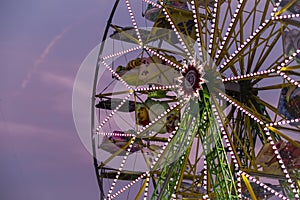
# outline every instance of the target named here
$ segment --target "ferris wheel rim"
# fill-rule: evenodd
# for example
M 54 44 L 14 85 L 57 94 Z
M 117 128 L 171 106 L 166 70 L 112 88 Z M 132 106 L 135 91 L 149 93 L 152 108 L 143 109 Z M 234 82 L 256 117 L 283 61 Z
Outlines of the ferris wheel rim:
M 118 0 L 117 0 L 118 2 L 120 1 Z M 96 92 L 95 93 L 96 95 Z M 93 93 L 93 95 L 94 95 L 94 94 Z M 93 105 L 92 104 L 92 106 L 93 106 Z

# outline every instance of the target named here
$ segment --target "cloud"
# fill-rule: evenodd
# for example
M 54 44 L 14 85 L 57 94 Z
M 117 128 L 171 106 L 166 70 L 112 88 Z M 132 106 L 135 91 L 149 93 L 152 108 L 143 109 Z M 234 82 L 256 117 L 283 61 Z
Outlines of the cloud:
M 53 86 L 59 86 L 60 89 L 65 89 L 67 90 L 63 93 L 71 92 L 75 92 L 77 97 L 78 96 L 82 97 L 86 97 L 89 99 L 92 93 L 92 85 L 93 81 L 88 75 L 87 78 L 89 80 L 83 80 L 74 78 L 74 77 L 61 74 L 58 74 L 46 71 L 40 71 L 39 74 L 42 82 L 43 82 L 48 85 Z
M 42 81 L 46 84 L 50 86 L 58 89 L 56 93 L 56 95 L 54 95 L 49 98 L 51 107 L 54 110 L 61 113 L 71 113 L 72 111 L 71 101 L 74 78 L 69 76 L 59 74 L 55 74 L 50 72 L 39 72 Z
M 42 64 L 44 62 L 51 50 L 65 34 L 69 31 L 70 27 L 71 26 L 68 26 L 60 33 L 54 37 L 51 41 L 46 47 L 40 55 L 38 59 L 34 61 L 34 64 L 32 68 L 28 73 L 24 80 L 22 81 L 21 86 L 22 89 L 26 88 L 27 85 L 31 79 L 33 75 L 37 70 L 41 63 Z
M 4 127 L 8 131 L 11 136 L 27 136 L 25 137 L 32 136 L 38 134 L 50 134 L 54 132 L 46 128 L 40 127 L 34 125 L 21 123 L 17 122 L 1 122 L 0 120 L 0 127 Z
M 55 85 L 66 88 L 67 89 L 72 89 L 73 87 L 74 79 L 71 77 L 70 77 L 63 75 L 56 74 L 49 72 L 40 72 L 42 81 L 46 83 L 47 84 L 51 85 Z
M 30 175 L 30 180 L 39 179 L 38 177 L 33 177 L 37 174 L 50 172 L 55 173 L 59 173 L 64 169 L 68 167 L 70 163 L 75 162 L 78 164 L 85 166 L 89 164 L 91 157 L 84 148 L 74 133 L 74 129 L 66 128 L 68 129 L 60 128 L 50 128 L 42 127 L 37 124 L 27 124 L 20 122 L 11 121 L 9 122 L 0 122 L 0 127 L 5 125 L 7 130 L 2 132 L 0 136 L 0 148 L 1 146 L 0 158 L 4 158 L 8 155 L 13 156 L 13 159 L 11 159 L 7 166 L 7 171 L 11 171 L 10 166 L 16 164 L 21 167 L 24 173 Z

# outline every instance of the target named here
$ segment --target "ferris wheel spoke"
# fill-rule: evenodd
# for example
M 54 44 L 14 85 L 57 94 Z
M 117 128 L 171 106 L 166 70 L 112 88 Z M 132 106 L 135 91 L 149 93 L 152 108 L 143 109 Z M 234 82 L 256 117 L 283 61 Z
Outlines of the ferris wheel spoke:
M 229 36 L 233 35 L 234 32 L 239 20 L 240 15 L 241 16 L 243 9 L 246 4 L 246 1 L 242 0 L 240 0 L 238 3 L 237 7 L 234 13 L 228 28 L 227 29 L 227 30 L 224 37 L 222 39 L 221 45 L 219 48 L 217 53 L 215 57 L 216 63 L 217 65 L 220 64 L 220 63 L 222 59 L 221 55 L 223 55 L 227 52 L 226 48 L 223 52 L 224 47 L 228 47 L 227 46 L 231 38 Z
M 213 55 L 216 48 L 217 50 L 217 37 L 218 31 L 219 17 L 221 2 L 221 0 L 215 0 L 215 1 L 212 13 L 212 21 L 210 33 L 210 37 L 208 49 L 208 54 L 212 56 L 213 58 Z
M 283 133 L 279 130 L 278 129 L 278 128 L 273 127 L 275 126 L 279 123 L 276 124 L 274 123 L 272 124 L 267 124 L 270 126 L 267 126 L 268 129 L 273 132 L 277 134 L 281 137 L 283 138 L 295 146 L 295 147 L 300 148 L 300 144 L 293 139 L 287 135 Z
M 190 46 L 189 44 L 191 44 L 190 39 L 191 38 L 183 37 L 184 35 L 180 33 L 180 29 L 179 28 L 174 21 L 174 19 L 170 16 L 172 16 L 171 13 L 172 8 L 167 5 L 164 4 L 163 0 L 161 0 L 159 1 L 162 7 L 163 12 L 171 27 L 175 33 L 186 54 L 189 59 L 192 59 L 193 57 L 194 51 Z M 186 14 L 190 15 L 193 13 L 188 13 Z M 183 10 L 182 12 L 184 12 Z
M 130 90 L 124 90 L 120 91 L 116 91 L 105 93 L 102 92 L 97 94 L 96 96 L 95 94 L 95 97 L 100 98 L 106 98 L 119 95 L 129 94 L 130 92 Z
M 300 83 L 294 79 L 287 75 L 285 71 L 281 71 L 282 69 L 282 68 L 286 67 L 286 65 L 292 61 L 293 61 L 294 58 L 300 53 L 300 49 L 297 49 L 293 54 L 286 59 L 285 60 L 285 61 L 281 63 L 280 67 L 276 68 L 278 69 L 277 73 L 290 83 L 296 86 L 300 87 Z
M 159 4 L 150 0 L 141 0 L 143 1 L 147 3 L 147 4 L 151 4 L 153 6 L 158 8 L 162 8 L 163 7 Z
M 231 104 L 236 107 L 251 118 L 260 124 L 263 124 L 267 122 L 270 122 L 270 119 L 269 119 L 263 115 L 259 113 L 258 112 L 253 110 L 247 106 L 239 102 L 231 97 L 228 96 L 221 93 L 219 93 L 219 95 Z
M 115 158 L 123 152 L 125 151 L 127 152 L 125 153 L 130 152 L 131 148 L 130 145 L 135 141 L 135 137 L 131 137 L 130 141 L 129 141 L 121 148 L 115 152 L 109 157 L 105 160 L 103 161 L 99 167 L 104 167 L 108 165 L 106 164 L 108 164 Z M 119 170 L 120 173 L 123 170 Z M 128 154 L 127 156 L 124 158 L 127 158 Z M 127 151 L 128 150 L 130 151 Z M 119 178 L 119 175 L 118 176 Z
M 104 61 L 108 59 L 122 55 L 132 52 L 133 52 L 142 48 L 142 46 L 136 46 L 138 47 L 133 47 L 128 49 L 117 52 L 109 55 L 99 57 L 101 58 L 99 59 Z
M 241 43 L 241 41 L 244 41 L 245 39 L 244 26 L 248 25 L 247 24 L 248 19 L 249 20 L 251 15 L 250 15 L 244 19 L 243 19 L 245 14 L 241 13 L 239 14 L 241 15 L 237 16 L 238 22 L 242 22 L 243 20 L 243 23 L 239 23 L 239 30 L 235 30 L 232 32 L 233 38 L 229 44 L 228 47 L 229 48 L 237 49 Z M 240 58 L 235 61 L 239 63 L 238 65 L 239 67 L 234 66 L 235 71 L 238 71 L 242 74 L 244 74 L 244 70 L 245 66 L 244 61 L 245 63 L 244 59 L 240 59 Z M 230 69 L 236 74 L 238 73 L 232 70 L 232 66 Z M 255 11 L 251 11 L 250 13 L 253 12 Z M 237 27 L 234 28 L 237 29 Z M 255 4 L 256 6 L 256 1 Z M 227 58 L 229 57 L 228 55 Z M 254 10 L 254 8 L 252 9 Z
M 193 13 L 193 17 L 195 25 L 196 37 L 196 41 L 198 46 L 199 56 L 202 57 L 203 55 L 203 60 L 207 60 L 207 56 L 205 52 L 207 51 L 206 47 L 208 46 L 207 43 L 207 32 L 205 31 L 209 22 L 210 18 L 210 12 L 206 12 L 209 10 L 207 6 L 207 9 L 205 10 L 205 14 L 200 13 L 199 10 L 199 4 L 198 0 L 191 0 L 192 11 Z
M 227 49 L 239 49 L 239 47 L 245 45 L 246 41 L 255 41 L 255 38 L 253 37 L 256 33 L 255 27 L 258 25 L 254 25 L 257 23 L 256 15 L 261 20 L 260 24 L 263 25 L 267 22 L 265 20 L 267 13 L 262 10 L 261 12 L 258 7 L 264 7 L 264 10 L 268 9 L 270 5 L 270 1 L 256 1 L 250 4 L 252 4 L 251 6 L 246 4 L 246 6 L 242 4 L 243 7 L 247 7 L 247 12 L 242 13 L 237 17 L 236 18 L 236 22 L 238 22 L 239 26 L 240 27 L 235 27 L 235 29 L 230 29 L 232 30 L 230 43 L 228 43 L 227 48 L 224 49 L 225 53 L 226 53 Z M 249 31 L 244 31 L 246 30 L 250 30 L 251 28 L 252 26 L 252 30 L 253 34 L 248 37 Z M 254 48 L 255 46 L 253 42 L 251 42 L 250 47 L 250 49 Z M 240 62 L 244 62 L 244 59 L 241 59 Z M 230 55 L 226 57 L 230 59 Z M 247 1 L 242 2 L 247 4 Z M 221 60 L 219 58 L 218 64 Z M 243 45 L 243 41 L 245 41 Z M 252 64 L 248 64 L 248 66 L 250 65 Z M 239 66 L 243 66 L 245 65 L 241 65 Z M 247 39 L 245 42 L 246 37 Z M 227 54 L 222 55 L 224 56 Z M 243 50 L 242 47 L 241 50 Z M 243 69 L 240 70 L 243 71 Z M 246 63 L 246 58 L 245 61 Z
M 249 53 L 247 64 L 248 62 L 248 67 L 246 72 L 244 73 L 250 73 L 249 65 L 250 66 L 252 66 L 254 61 L 257 50 L 260 45 L 259 44 L 258 45 L 259 41 L 257 38 L 254 43 L 251 44 L 249 48 L 252 49 L 253 49 L 250 54 Z M 259 15 L 260 13 L 258 7 L 259 7 L 256 3 L 256 6 L 252 8 L 255 9 L 252 11 L 254 14 L 253 18 L 252 15 L 249 15 L 249 18 L 252 17 L 251 33 L 255 31 L 255 23 L 256 23 L 255 19 L 255 15 Z M 263 24 L 265 19 L 268 17 L 268 13 L 266 12 L 262 12 L 260 19 L 260 24 Z M 265 3 L 264 7 L 264 10 L 268 10 L 271 5 L 272 0 L 268 0 L 263 2 Z M 271 32 L 269 33 L 270 35 L 274 32 L 269 30 Z M 264 55 L 265 54 L 261 53 L 260 56 Z M 255 72 L 255 70 L 251 71 L 254 72 Z M 259 1 L 257 2 L 261 2 L 263 1 Z M 275 26 L 276 25 L 274 25 L 273 30 Z M 266 43 L 265 48 L 267 45 Z M 270 37 L 269 35 L 268 37 Z
M 244 137 L 244 141 L 245 147 L 251 156 L 249 160 L 246 162 L 244 163 L 248 163 L 248 166 L 250 166 L 254 168 L 255 169 L 257 169 L 255 153 L 256 149 L 255 150 L 255 145 L 257 141 L 256 140 L 258 139 L 256 134 L 258 133 L 254 130 L 253 126 L 255 126 L 251 118 L 247 117 L 245 118 L 246 124 L 246 128 L 245 126 L 246 132 L 246 134 L 240 136 L 243 137 Z
M 114 76 L 126 87 L 130 90 L 132 90 L 132 89 L 126 81 L 118 74 L 110 67 L 112 66 L 109 66 L 106 62 L 102 61 L 103 65 L 107 68 L 107 70 L 111 72 L 113 76 Z
M 267 185 L 263 183 L 257 179 L 242 171 L 239 172 L 242 174 L 244 181 L 250 180 L 252 181 L 261 187 L 269 191 L 278 197 L 284 200 L 288 200 L 288 198 L 283 195 L 279 193 L 278 192 Z M 251 195 L 255 200 L 256 198 L 255 194 L 254 192 L 249 183 L 248 186 L 248 187 L 251 191 L 252 189 Z
M 277 108 L 263 100 L 255 96 L 253 96 L 253 99 L 258 103 L 264 106 L 270 110 L 271 111 L 272 111 L 275 116 L 274 117 L 275 119 L 277 115 L 278 116 L 284 117 L 283 115 L 279 114 L 278 109 L 279 108 Z
M 300 26 L 300 22 L 297 20 L 285 18 L 281 19 L 278 21 L 289 26 L 293 26 L 299 28 Z
M 278 71 L 278 74 L 281 76 L 287 81 L 295 86 L 300 87 L 300 82 L 295 80 L 295 79 L 292 78 L 287 75 L 286 73 Z
M 98 134 L 100 130 L 108 121 L 109 123 L 109 121 L 118 110 L 122 107 L 132 94 L 131 92 L 130 94 L 128 94 L 112 112 L 102 121 L 98 127 L 97 127 L 96 131 Z
M 175 48 L 171 50 L 167 50 L 159 47 L 147 45 L 144 46 L 145 49 L 154 54 L 158 56 L 160 56 L 158 55 L 164 56 L 164 54 L 162 54 L 162 52 L 166 54 L 168 54 L 168 53 L 177 55 L 181 57 L 186 57 L 186 54 L 183 49 L 175 44 L 170 44 L 170 45 Z M 174 50 L 175 49 L 177 50 Z
M 123 158 L 122 163 L 120 165 L 115 178 L 114 177 L 113 183 L 112 183 L 107 195 L 107 198 L 110 199 L 111 199 L 112 193 L 119 178 L 123 169 L 129 154 L 134 142 L 136 137 L 132 137 L 129 142 L 127 150 L 126 148 L 126 153 L 124 157 Z
M 177 69 L 182 70 L 182 66 L 178 64 L 178 63 L 173 60 L 169 60 L 171 59 L 161 54 L 156 52 L 153 48 L 146 46 L 145 45 L 145 49 L 154 55 L 158 56 L 161 59 L 166 62 L 173 67 Z
M 285 127 L 280 127 L 281 130 L 284 130 L 292 132 L 298 134 L 300 133 L 300 129 L 299 125 L 297 129 L 297 127 L 293 128 Z M 300 119 L 296 121 L 298 121 L 299 123 Z
M 275 5 L 271 14 L 271 16 L 276 16 L 276 12 L 277 12 L 282 1 L 283 0 L 278 0 L 276 4 L 275 2 Z
M 284 125 L 286 125 L 294 123 L 298 123 L 300 120 L 300 118 L 294 118 L 296 119 L 280 120 L 280 121 L 268 124 L 266 125 L 271 126 L 273 126 L 282 128 L 286 128 L 287 129 L 286 127 L 281 127 Z M 297 129 L 293 129 L 289 128 L 291 130 L 295 130 Z M 295 126 L 298 127 L 299 130 L 299 126 Z M 298 146 L 300 145 L 295 145 Z
M 280 57 L 272 64 L 271 65 L 267 71 L 269 71 L 273 72 L 275 68 L 273 67 L 276 67 L 277 73 L 277 74 L 281 76 L 285 79 L 292 84 L 297 85 L 299 85 L 299 83 L 285 74 L 284 70 L 287 65 L 293 61 L 296 56 L 300 53 L 300 49 L 298 49 L 288 57 L 286 58 L 282 61 L 281 60 L 279 66 L 276 61 L 280 59 Z M 259 83 L 262 79 L 261 78 L 256 80 L 252 83 L 256 84 Z M 275 64 L 276 62 L 276 65 Z
M 144 88 L 146 87 L 137 88 L 133 91 L 138 92 L 144 92 L 157 91 L 164 90 L 162 91 L 167 90 L 173 90 L 179 88 L 179 86 L 177 85 L 164 85 L 162 86 L 156 86 L 152 87 L 148 88 L 150 87 Z
M 282 27 L 276 27 L 277 25 L 275 22 L 273 25 L 269 27 L 268 32 L 269 30 L 268 35 L 264 36 L 262 36 L 253 43 L 253 48 L 249 47 L 248 65 L 246 73 L 255 72 L 259 71 L 266 61 L 266 58 L 270 56 L 270 53 L 273 53 L 274 59 L 275 62 L 275 57 L 281 58 L 282 57 L 282 53 L 280 54 L 274 51 L 274 47 L 276 46 L 277 48 L 279 40 L 282 34 Z M 257 58 L 257 56 L 258 51 L 259 52 L 259 56 Z M 254 68 L 252 67 L 254 64 Z
M 232 159 L 234 159 L 235 168 L 238 169 L 241 165 L 241 163 L 237 153 L 236 150 L 234 143 L 231 139 L 231 135 L 228 133 L 231 131 L 228 131 L 227 127 L 233 128 L 232 127 L 230 123 L 225 122 L 226 117 L 225 117 L 221 107 L 219 106 L 215 97 L 212 98 L 214 103 L 213 105 L 213 109 L 215 117 L 216 117 L 224 137 L 227 147 L 229 147 L 229 149 Z M 234 131 L 232 128 L 233 131 L 234 133 Z
M 273 69 L 269 69 L 267 70 L 261 71 L 247 74 L 230 77 L 224 78 L 221 80 L 225 83 L 236 81 L 242 81 L 253 80 L 254 78 L 258 80 L 261 80 L 263 78 L 272 78 L 280 76 L 275 72 L 278 70 Z M 261 87 L 258 87 L 254 89 L 258 89 Z M 258 83 L 259 81 L 255 82 L 253 83 Z
M 280 29 L 273 34 L 277 34 L 276 35 L 274 39 L 268 39 L 272 41 L 271 45 L 270 43 L 269 45 L 268 42 L 266 42 L 261 54 L 257 60 L 255 67 L 252 72 L 257 72 L 261 68 L 265 61 L 266 61 L 267 57 L 269 57 L 273 51 L 272 51 L 277 43 L 281 37 L 282 34 Z M 249 73 L 251 69 L 250 66 L 247 71 L 247 73 Z M 275 64 L 275 63 L 277 59 L 274 59 L 274 61 L 271 65 Z M 280 59 L 280 56 L 282 57 L 284 55 L 281 55 L 277 57 Z M 252 61 L 254 59 L 253 57 Z
M 272 149 L 274 150 L 274 154 L 275 154 L 278 161 L 280 165 L 280 167 L 282 171 L 285 176 L 285 177 L 290 185 L 290 187 L 295 198 L 298 199 L 299 199 L 299 195 L 296 189 L 295 185 L 292 180 L 290 175 L 286 167 L 278 150 L 278 149 L 275 144 L 273 138 L 272 138 L 270 133 L 268 129 L 271 127 L 267 127 L 263 129 L 268 137 L 268 140 L 271 145 L 272 145 Z
M 143 46 L 143 43 L 139 29 L 138 29 L 136 20 L 133 12 L 132 9 L 131 5 L 129 0 L 125 0 L 126 5 L 131 19 L 133 27 L 134 27 L 136 34 L 137 35 L 140 46 Z
M 152 137 L 149 135 L 147 135 L 149 129 L 151 129 L 151 127 L 155 125 L 155 123 L 167 117 L 168 113 L 169 113 L 181 107 L 183 107 L 185 106 L 187 102 L 183 100 L 178 101 L 180 102 L 175 103 L 172 107 L 168 109 L 160 115 L 158 116 L 154 119 L 148 124 L 139 130 L 138 130 L 137 134 L 139 138 L 143 138 Z
M 237 57 L 241 55 L 242 53 L 251 43 L 250 41 L 256 40 L 262 33 L 264 31 L 273 23 L 269 20 L 266 20 L 265 22 L 261 24 L 257 30 L 248 38 L 246 40 L 236 51 L 232 54 L 231 55 L 220 67 L 220 72 L 224 72 L 237 58 Z
M 259 91 L 275 90 L 281 89 L 285 87 L 289 87 L 294 85 L 290 83 L 283 83 L 281 84 L 272 85 L 266 86 L 256 87 L 255 89 Z
M 285 6 L 283 6 L 279 11 L 277 6 L 277 11 L 275 10 L 274 9 L 275 13 L 276 11 L 275 16 L 277 16 L 281 15 L 289 9 L 297 0 L 293 0 L 289 1 Z M 281 2 L 283 0 L 279 1 Z
M 120 195 L 122 193 L 129 189 L 135 184 L 143 179 L 145 179 L 145 180 L 140 190 L 142 193 L 145 189 L 147 184 L 147 178 L 145 178 L 149 176 L 149 172 L 145 172 L 147 173 L 144 173 L 134 180 L 125 186 L 115 193 L 110 196 L 110 199 L 113 199 Z
M 251 146 L 252 142 L 249 142 L 250 139 L 252 141 L 253 137 L 254 138 L 251 134 L 252 130 L 249 131 L 249 128 L 253 126 L 249 126 L 250 118 L 242 112 L 243 111 L 238 110 L 235 116 L 236 117 L 231 120 L 232 123 L 228 123 L 227 126 L 231 129 L 227 131 L 230 133 L 232 132 L 232 141 L 239 156 L 240 162 L 240 166 L 243 167 L 251 167 L 256 168 L 256 166 L 253 151 L 254 146 Z M 236 124 L 234 128 L 232 124 L 234 124 Z

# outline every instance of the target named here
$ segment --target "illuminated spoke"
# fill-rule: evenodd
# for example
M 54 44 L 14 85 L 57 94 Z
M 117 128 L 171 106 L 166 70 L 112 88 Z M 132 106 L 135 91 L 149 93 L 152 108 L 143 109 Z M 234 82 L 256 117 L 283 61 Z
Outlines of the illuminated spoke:
M 125 0 L 127 6 L 132 22 L 133 25 L 139 41 L 141 46 L 143 46 L 143 41 L 142 41 L 139 29 L 138 29 L 136 20 L 131 7 L 130 2 L 129 0 Z
M 244 172 L 240 171 L 240 174 L 244 175 L 246 177 L 257 184 L 258 185 L 267 190 L 271 192 L 271 193 L 284 200 L 288 200 L 288 198 L 281 194 L 276 191 L 268 186 L 261 182 L 255 178 L 251 176 Z
M 264 128 L 264 130 L 267 136 L 268 136 L 268 140 L 271 145 L 272 145 L 272 149 L 274 150 L 274 154 L 276 155 L 276 159 L 277 158 L 281 168 L 288 182 L 289 183 L 292 190 L 292 191 L 297 199 L 299 198 L 299 195 L 295 186 L 293 182 L 285 165 L 280 154 L 279 153 L 278 149 L 275 144 L 273 140 L 269 131 L 268 132 L 268 128 Z
M 115 57 L 116 57 L 127 54 L 128 53 L 133 52 L 142 48 L 142 46 L 139 46 L 132 48 L 125 50 L 124 50 L 114 53 L 113 54 L 102 57 L 99 59 L 105 60 Z

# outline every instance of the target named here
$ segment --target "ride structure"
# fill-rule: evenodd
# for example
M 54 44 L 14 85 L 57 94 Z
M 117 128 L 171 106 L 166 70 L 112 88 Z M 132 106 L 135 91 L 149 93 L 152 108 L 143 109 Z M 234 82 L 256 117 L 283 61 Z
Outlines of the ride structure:
M 299 82 L 300 34 L 300 1 L 296 0 L 287 1 L 257 0 L 252 1 L 240 0 L 160 0 L 156 2 L 148 0 L 116 0 L 105 30 L 98 57 L 94 80 L 91 121 L 92 141 L 95 168 L 99 185 L 101 199 L 267 199 L 275 196 L 281 199 L 300 199 L 300 170 L 300 86 Z

